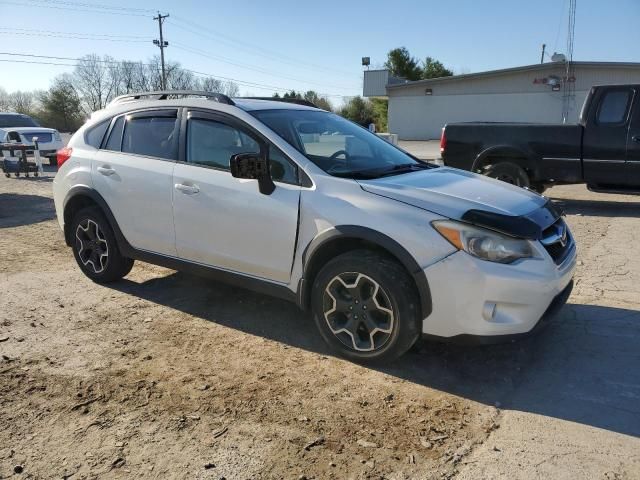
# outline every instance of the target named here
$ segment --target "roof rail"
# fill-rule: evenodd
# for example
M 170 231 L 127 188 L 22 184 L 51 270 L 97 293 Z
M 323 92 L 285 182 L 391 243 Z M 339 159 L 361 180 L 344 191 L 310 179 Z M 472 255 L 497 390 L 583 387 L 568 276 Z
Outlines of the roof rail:
M 131 93 L 119 96 L 113 99 L 108 105 L 109 106 L 130 101 L 134 101 L 142 99 L 144 97 L 149 97 L 149 99 L 161 100 L 165 100 L 171 97 L 184 97 L 188 96 L 203 97 L 228 105 L 235 105 L 235 103 L 226 95 L 219 93 L 190 90 L 167 90 L 165 91 L 155 91 Z
M 275 101 L 296 104 L 310 107 L 319 108 L 315 104 L 307 100 L 298 98 L 294 98 L 262 97 L 238 97 L 240 98 L 256 100 L 260 100 Z

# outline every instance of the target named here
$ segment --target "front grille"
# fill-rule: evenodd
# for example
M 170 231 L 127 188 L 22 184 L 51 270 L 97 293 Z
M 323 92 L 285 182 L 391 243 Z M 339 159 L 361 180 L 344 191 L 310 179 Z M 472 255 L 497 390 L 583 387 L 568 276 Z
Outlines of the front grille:
M 559 218 L 556 222 L 542 232 L 542 237 L 540 241 L 556 264 L 561 264 L 565 259 L 573 247 L 573 239 L 566 224 L 562 218 Z

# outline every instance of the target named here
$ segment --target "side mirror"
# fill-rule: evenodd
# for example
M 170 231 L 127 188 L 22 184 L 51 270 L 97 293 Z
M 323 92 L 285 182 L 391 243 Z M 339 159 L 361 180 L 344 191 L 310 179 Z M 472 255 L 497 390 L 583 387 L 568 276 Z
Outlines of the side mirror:
M 275 189 L 275 185 L 271 177 L 269 169 L 269 163 L 266 157 L 260 154 L 250 153 L 233 154 L 230 159 L 230 167 L 231 175 L 236 178 L 250 179 L 254 179 L 258 180 L 259 190 L 261 194 L 270 195 Z

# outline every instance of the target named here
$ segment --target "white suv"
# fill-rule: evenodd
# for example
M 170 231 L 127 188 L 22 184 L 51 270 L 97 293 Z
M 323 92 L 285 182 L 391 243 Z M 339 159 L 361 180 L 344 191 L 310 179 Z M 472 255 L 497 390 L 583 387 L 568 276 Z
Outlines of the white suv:
M 304 310 L 310 309 L 323 339 L 340 354 L 358 361 L 389 360 L 407 351 L 421 335 L 460 340 L 501 340 L 530 332 L 564 304 L 570 292 L 576 260 L 576 247 L 560 212 L 544 196 L 466 171 L 426 164 L 340 116 L 305 105 L 258 99 L 231 99 L 223 95 L 198 92 L 155 92 L 119 97 L 104 110 L 95 113 L 58 154 L 59 169 L 54 182 L 55 206 L 60 225 L 82 271 L 95 282 L 112 282 L 128 274 L 135 259 L 200 274 L 296 302 Z

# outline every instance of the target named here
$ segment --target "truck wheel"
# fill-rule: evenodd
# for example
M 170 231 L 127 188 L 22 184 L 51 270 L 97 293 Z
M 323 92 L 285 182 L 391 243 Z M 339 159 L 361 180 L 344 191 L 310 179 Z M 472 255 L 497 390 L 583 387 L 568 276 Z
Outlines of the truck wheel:
M 368 250 L 355 250 L 335 257 L 322 268 L 314 281 L 311 300 L 315 322 L 325 342 L 341 355 L 357 362 L 389 362 L 404 354 L 417 340 L 421 331 L 421 321 L 419 313 L 419 298 L 411 278 L 404 268 L 393 259 Z
M 540 194 L 544 193 L 544 190 L 545 192 L 547 188 L 544 184 L 540 183 L 531 183 L 530 187 L 529 188 L 534 191 Z
M 525 170 L 520 166 L 510 162 L 500 162 L 489 167 L 486 173 L 487 176 L 503 181 L 510 184 L 522 187 L 529 187 L 530 183 L 529 178 Z
M 74 256 L 80 268 L 87 277 L 98 283 L 106 283 L 121 279 L 129 273 L 132 268 L 134 261 L 121 255 L 112 228 L 100 210 L 95 207 L 87 207 L 76 214 L 71 223 L 71 227 L 74 237 L 73 248 Z

